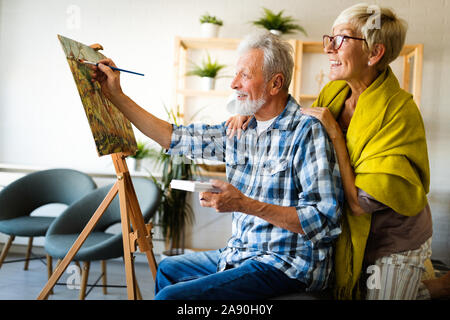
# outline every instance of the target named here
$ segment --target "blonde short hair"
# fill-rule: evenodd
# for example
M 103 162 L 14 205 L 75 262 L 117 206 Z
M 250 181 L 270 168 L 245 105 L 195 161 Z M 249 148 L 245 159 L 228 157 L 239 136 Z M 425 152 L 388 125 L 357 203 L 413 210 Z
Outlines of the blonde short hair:
M 382 72 L 389 64 L 398 57 L 405 42 L 407 27 L 406 21 L 398 17 L 391 9 L 374 5 L 370 5 L 365 3 L 361 3 L 352 6 L 342 11 L 333 24 L 333 28 L 340 24 L 349 23 L 355 27 L 366 40 L 369 51 L 372 50 L 375 44 L 384 44 L 385 48 L 385 53 L 377 65 L 377 69 Z

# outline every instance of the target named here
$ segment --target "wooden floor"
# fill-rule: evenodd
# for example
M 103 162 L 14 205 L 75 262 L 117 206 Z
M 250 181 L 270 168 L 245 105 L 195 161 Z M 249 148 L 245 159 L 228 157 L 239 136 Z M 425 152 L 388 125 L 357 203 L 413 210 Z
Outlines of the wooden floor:
M 4 263 L 0 269 L 0 300 L 35 300 L 47 281 L 47 272 L 46 259 L 30 261 L 28 271 L 23 270 L 24 262 Z M 90 268 L 88 283 L 86 300 L 127 300 L 127 294 L 124 264 L 120 259 L 114 259 L 107 262 L 107 284 L 114 287 L 107 287 L 107 294 L 104 296 L 99 278 L 101 274 L 100 262 L 92 262 Z M 73 269 L 68 273 L 70 266 L 76 266 L 72 263 L 61 277 L 54 288 L 54 294 L 49 296 L 49 300 L 78 300 L 79 291 L 72 286 L 75 273 Z M 138 280 L 139 286 L 144 300 L 152 300 L 154 297 L 154 282 L 147 261 L 142 257 L 137 257 L 135 263 L 136 276 Z M 18 259 L 22 259 L 23 255 L 15 253 L 11 253 L 7 255 L 6 261 Z M 93 285 L 98 281 L 97 286 Z

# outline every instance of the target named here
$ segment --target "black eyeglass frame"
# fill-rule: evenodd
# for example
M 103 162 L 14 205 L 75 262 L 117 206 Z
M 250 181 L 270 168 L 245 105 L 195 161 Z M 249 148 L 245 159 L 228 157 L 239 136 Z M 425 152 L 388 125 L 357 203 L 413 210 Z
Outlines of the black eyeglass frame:
M 328 38 L 329 40 L 329 44 L 333 43 L 334 39 L 340 37 L 342 37 L 342 39 L 340 43 L 338 48 L 333 48 L 336 46 L 334 45 L 332 46 L 333 50 L 337 50 L 336 51 L 340 49 L 343 43 L 346 38 L 350 39 L 361 40 L 365 41 L 367 45 L 367 42 L 365 38 L 361 38 L 353 37 L 345 35 L 334 35 L 336 36 L 323 35 L 323 46 L 324 50 L 327 46 L 325 43 L 326 40 L 324 39 Z

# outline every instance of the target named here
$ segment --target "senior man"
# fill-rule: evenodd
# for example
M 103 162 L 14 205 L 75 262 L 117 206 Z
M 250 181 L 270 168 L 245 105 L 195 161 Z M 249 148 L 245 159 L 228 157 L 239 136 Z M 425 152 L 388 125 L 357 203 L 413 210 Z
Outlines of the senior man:
M 236 94 L 237 112 L 243 114 L 253 114 L 254 118 L 241 139 L 227 137 L 226 122 L 216 125 L 192 124 L 188 126 L 176 126 L 157 118 L 140 107 L 122 92 L 118 72 L 107 67 L 116 65 L 109 59 L 102 60 L 98 67 L 93 67 L 93 78 L 99 82 L 106 97 L 142 132 L 168 150 L 171 155 L 183 154 L 190 158 L 205 158 L 225 162 L 228 183 L 213 179 L 214 187 L 221 189 L 220 193 L 200 193 L 200 202 L 202 206 L 215 208 L 219 212 L 232 212 L 232 235 L 223 249 L 189 254 L 166 258 L 160 263 L 156 278 L 155 299 L 262 299 L 300 291 L 321 290 L 326 288 L 331 271 L 333 242 L 341 231 L 339 223 L 343 196 L 338 166 L 332 145 L 320 122 L 312 117 L 302 114 L 298 104 L 288 92 L 293 70 L 292 46 L 267 32 L 249 36 L 240 43 L 238 50 L 239 57 L 236 67 L 236 73 L 231 85 Z

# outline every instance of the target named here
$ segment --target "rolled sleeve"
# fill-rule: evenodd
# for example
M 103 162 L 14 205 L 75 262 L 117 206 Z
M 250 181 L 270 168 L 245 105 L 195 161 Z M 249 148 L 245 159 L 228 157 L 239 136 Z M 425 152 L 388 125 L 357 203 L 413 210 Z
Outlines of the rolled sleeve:
M 298 215 L 306 240 L 317 241 L 332 241 L 339 235 L 341 231 L 339 223 L 342 212 L 342 204 L 344 199 L 340 176 L 337 162 L 333 147 L 323 127 L 318 121 L 314 121 L 304 139 L 302 143 L 303 148 L 299 154 L 297 166 L 297 176 L 300 183 L 300 187 L 302 191 L 299 195 L 299 202 L 296 208 Z
M 193 124 L 186 126 L 182 126 L 172 125 L 172 129 L 171 143 L 167 153 L 171 155 L 183 155 L 192 159 L 205 159 L 223 162 L 225 161 L 226 136 L 225 123 L 217 125 Z

